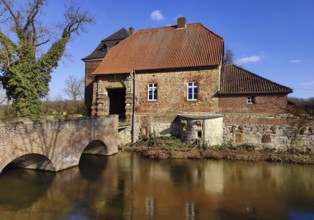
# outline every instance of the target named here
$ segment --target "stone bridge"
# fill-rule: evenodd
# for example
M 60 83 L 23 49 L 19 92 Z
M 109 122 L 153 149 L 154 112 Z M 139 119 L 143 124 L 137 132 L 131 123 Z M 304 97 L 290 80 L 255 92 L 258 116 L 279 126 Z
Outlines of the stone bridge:
M 0 122 L 0 173 L 6 166 L 15 166 L 32 169 L 37 169 L 51 171 L 58 171 L 78 165 L 82 153 L 92 154 L 109 155 L 114 154 L 118 152 L 118 114 L 113 116 L 93 118 L 84 118 L 68 120 L 66 119 L 25 120 L 27 119 Z

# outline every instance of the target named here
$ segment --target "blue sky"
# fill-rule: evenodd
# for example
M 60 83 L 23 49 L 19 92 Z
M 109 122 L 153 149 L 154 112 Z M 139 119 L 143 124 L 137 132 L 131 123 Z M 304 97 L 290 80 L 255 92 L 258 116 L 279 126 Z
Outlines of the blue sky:
M 177 17 L 183 16 L 187 18 L 188 23 L 200 22 L 214 32 L 224 38 L 226 48 L 230 49 L 234 52 L 236 64 L 263 77 L 292 88 L 294 92 L 289 96 L 304 98 L 314 97 L 314 0 L 308 0 L 192 0 L 119 0 L 80 0 L 79 3 L 82 9 L 89 10 L 95 17 L 96 23 L 87 27 L 86 32 L 72 40 L 68 46 L 67 52 L 72 58 L 63 58 L 58 67 L 53 73 L 50 85 L 50 99 L 60 96 L 65 98 L 63 94 L 64 82 L 71 74 L 79 78 L 83 78 L 85 69 L 84 62 L 80 60 L 93 51 L 100 41 L 123 27 L 127 29 L 134 26 L 135 30 L 176 24 Z M 46 18 L 49 22 L 60 21 L 64 1 L 50 1 L 46 9 L 47 13 Z

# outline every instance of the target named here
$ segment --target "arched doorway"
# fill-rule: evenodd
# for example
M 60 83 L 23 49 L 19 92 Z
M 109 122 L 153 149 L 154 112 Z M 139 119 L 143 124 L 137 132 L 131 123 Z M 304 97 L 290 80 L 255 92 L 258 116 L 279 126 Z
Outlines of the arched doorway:
M 124 88 L 113 88 L 111 89 L 107 89 L 108 93 L 109 101 L 109 113 L 110 115 L 117 114 L 119 115 L 119 119 L 122 120 L 126 119 L 125 118 L 125 111 L 126 113 L 125 105 L 126 89 Z

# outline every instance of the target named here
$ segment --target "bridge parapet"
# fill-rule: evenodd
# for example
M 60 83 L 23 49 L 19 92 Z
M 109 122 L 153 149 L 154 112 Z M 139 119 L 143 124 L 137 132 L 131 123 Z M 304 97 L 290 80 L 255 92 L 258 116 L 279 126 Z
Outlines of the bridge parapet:
M 109 155 L 114 154 L 118 152 L 118 115 L 98 117 L 69 119 L 61 118 L 49 118 L 37 120 L 23 119 L 8 120 L 0 122 L 0 173 L 9 163 L 14 165 L 31 169 L 37 169 L 53 171 L 58 171 L 78 165 L 82 153 Z

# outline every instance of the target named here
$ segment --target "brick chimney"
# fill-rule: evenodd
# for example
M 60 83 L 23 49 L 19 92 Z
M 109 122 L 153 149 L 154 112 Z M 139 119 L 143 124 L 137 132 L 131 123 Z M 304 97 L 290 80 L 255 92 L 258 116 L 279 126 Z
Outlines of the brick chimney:
M 177 20 L 177 27 L 178 29 L 182 28 L 186 28 L 187 24 L 187 21 L 185 17 L 179 17 Z
M 133 27 L 129 27 L 129 31 L 130 35 L 133 34 L 134 30 L 134 28 Z

